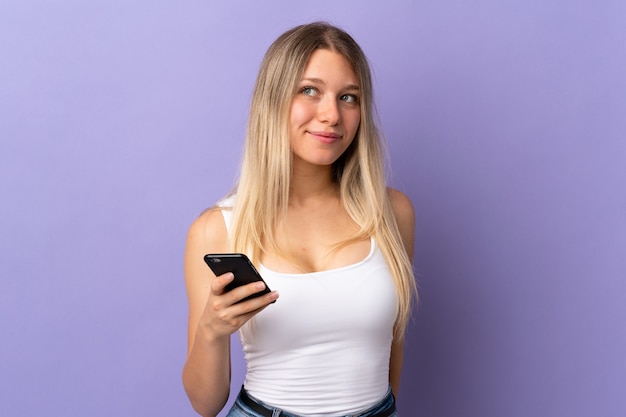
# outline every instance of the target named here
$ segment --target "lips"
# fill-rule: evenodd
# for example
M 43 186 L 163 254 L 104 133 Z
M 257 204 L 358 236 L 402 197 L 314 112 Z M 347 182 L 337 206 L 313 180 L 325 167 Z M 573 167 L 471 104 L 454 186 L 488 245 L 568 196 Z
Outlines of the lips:
M 321 142 L 324 143 L 328 144 L 333 143 L 340 139 L 341 139 L 341 135 L 335 132 L 317 131 L 308 131 L 307 133 L 315 138 Z

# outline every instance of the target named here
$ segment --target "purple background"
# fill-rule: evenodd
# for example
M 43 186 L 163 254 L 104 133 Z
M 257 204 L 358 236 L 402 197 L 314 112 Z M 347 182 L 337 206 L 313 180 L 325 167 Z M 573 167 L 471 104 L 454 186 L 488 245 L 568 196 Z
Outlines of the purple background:
M 251 90 L 262 54 L 277 35 L 296 24 L 324 18 L 345 28 L 360 42 L 373 63 L 380 114 L 393 162 L 392 183 L 412 197 L 417 213 L 415 261 L 422 301 L 408 336 L 400 408 L 404 417 L 622 416 L 626 406 L 626 97 L 626 4 L 622 1 L 348 1 L 291 2 L 261 1 L 45 1 L 3 0 L 0 9 L 0 416 L 194 416 L 179 381 L 186 348 L 186 301 L 181 269 L 186 228 L 198 213 L 228 191 L 236 175 Z M 235 359 L 233 387 L 241 384 L 243 361 Z

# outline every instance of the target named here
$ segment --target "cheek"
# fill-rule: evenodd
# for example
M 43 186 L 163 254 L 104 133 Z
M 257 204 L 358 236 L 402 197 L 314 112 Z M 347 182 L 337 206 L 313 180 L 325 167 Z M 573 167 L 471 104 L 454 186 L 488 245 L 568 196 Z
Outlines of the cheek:
M 349 119 L 350 126 L 349 128 L 352 133 L 353 137 L 355 135 L 360 125 L 360 112 L 356 112 L 358 113 L 352 115 Z
M 292 128 L 296 128 L 303 123 L 307 121 L 310 117 L 308 107 L 297 101 L 293 101 L 290 111 L 290 122 Z

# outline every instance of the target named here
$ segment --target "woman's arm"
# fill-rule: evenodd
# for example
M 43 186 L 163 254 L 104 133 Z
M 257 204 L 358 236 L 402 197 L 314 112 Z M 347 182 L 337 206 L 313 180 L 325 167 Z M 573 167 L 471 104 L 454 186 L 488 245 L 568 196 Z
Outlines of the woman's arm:
M 398 340 L 393 340 L 391 349 L 390 366 L 390 374 L 389 378 L 391 387 L 395 397 L 398 398 L 401 375 L 402 366 L 403 362 L 403 342 Z
M 183 370 L 183 385 L 194 409 L 204 417 L 214 417 L 224 406 L 229 396 L 230 382 L 230 335 L 239 329 L 244 323 L 278 297 L 275 292 L 238 304 L 237 301 L 258 291 L 253 284 L 245 285 L 224 294 L 224 287 L 234 278 L 230 273 L 215 277 L 203 260 L 204 254 L 223 252 L 227 251 L 227 234 L 222 215 L 219 210 L 211 210 L 202 214 L 190 227 L 187 239 L 184 262 L 184 269 L 189 307 L 188 334 L 188 354 Z
M 413 260 L 414 244 L 415 217 L 413 205 L 407 196 L 401 192 L 397 190 L 389 188 L 388 192 L 390 200 L 402 239 L 408 256 L 411 261 Z M 390 366 L 390 383 L 395 396 L 398 397 L 403 359 L 403 340 L 394 339 L 391 349 Z

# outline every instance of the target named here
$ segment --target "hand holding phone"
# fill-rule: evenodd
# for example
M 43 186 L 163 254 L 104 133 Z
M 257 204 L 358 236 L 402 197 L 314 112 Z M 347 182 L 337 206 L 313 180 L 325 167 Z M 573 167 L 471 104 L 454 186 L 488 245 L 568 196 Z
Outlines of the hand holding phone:
M 235 279 L 225 287 L 225 293 L 240 286 L 259 281 L 265 282 L 252 263 L 246 255 L 241 253 L 223 253 L 221 254 L 208 254 L 204 256 L 205 263 L 209 266 L 216 276 L 229 272 L 233 273 Z M 266 283 L 265 288 L 257 293 L 248 296 L 237 302 L 239 303 L 271 292 Z

